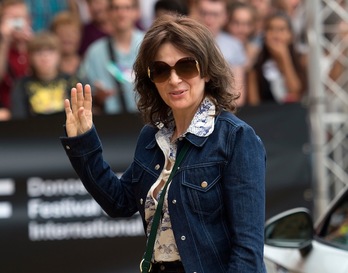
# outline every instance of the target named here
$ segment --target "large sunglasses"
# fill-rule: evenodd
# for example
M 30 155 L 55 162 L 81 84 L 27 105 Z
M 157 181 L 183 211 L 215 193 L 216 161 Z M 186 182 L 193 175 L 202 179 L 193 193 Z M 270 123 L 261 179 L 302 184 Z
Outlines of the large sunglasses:
M 156 61 L 151 64 L 148 68 L 148 77 L 155 83 L 161 83 L 165 81 L 169 78 L 171 74 L 171 70 L 174 69 L 177 75 L 185 79 L 190 79 L 199 75 L 200 73 L 199 65 L 197 60 L 191 57 L 187 57 L 185 58 L 179 59 L 173 67 L 164 62 L 160 61 Z

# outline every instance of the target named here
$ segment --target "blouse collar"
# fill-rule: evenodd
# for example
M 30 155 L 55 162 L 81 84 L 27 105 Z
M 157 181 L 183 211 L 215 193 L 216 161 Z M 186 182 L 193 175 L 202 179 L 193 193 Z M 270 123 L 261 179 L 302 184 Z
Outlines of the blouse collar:
M 186 134 L 189 133 L 193 134 L 199 137 L 207 137 L 213 132 L 214 128 L 215 115 L 216 111 L 215 105 L 211 99 L 206 96 L 198 108 L 186 132 L 179 137 L 185 137 Z M 165 136 L 166 138 L 170 139 L 174 131 L 175 127 L 175 123 L 174 121 L 169 124 L 168 128 L 164 126 L 160 123 L 158 126 L 159 129 L 157 137 L 161 136 Z

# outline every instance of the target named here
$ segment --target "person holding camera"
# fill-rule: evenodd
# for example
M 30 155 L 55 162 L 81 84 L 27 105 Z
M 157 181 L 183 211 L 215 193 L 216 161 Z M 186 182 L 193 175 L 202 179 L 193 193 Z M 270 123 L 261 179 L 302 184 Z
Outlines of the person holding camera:
M 5 120 L 10 119 L 9 110 L 11 106 L 11 97 L 10 93 L 14 82 L 17 78 L 28 74 L 29 70 L 27 51 L 27 42 L 31 39 L 32 35 L 31 21 L 30 19 L 29 10 L 24 0 L 3 0 L 0 5 L 0 106 L 1 112 L 9 112 L 4 115 L 0 115 L 0 120 Z

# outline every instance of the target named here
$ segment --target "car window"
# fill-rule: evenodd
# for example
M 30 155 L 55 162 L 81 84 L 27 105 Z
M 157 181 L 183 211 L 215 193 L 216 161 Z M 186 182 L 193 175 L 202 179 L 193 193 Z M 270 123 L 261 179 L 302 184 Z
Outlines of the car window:
M 348 248 L 348 198 L 345 198 L 336 208 L 332 213 L 329 219 L 327 227 L 325 237 L 324 235 L 323 239 L 332 243 L 337 244 L 344 247 L 344 248 Z

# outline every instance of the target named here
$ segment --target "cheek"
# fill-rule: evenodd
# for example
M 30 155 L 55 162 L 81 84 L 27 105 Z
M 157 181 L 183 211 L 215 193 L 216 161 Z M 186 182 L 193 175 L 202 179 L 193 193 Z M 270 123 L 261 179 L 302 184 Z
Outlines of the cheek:
M 54 64 L 59 62 L 60 60 L 60 53 L 56 52 L 51 52 L 50 54 L 45 56 L 45 58 L 47 61 L 48 59 L 50 63 Z
M 228 29 L 229 32 L 233 34 L 237 33 L 238 32 L 237 29 L 233 23 L 231 23 L 227 25 Z
M 163 100 L 164 98 L 165 100 L 165 96 L 164 96 L 166 92 L 165 93 L 166 88 L 166 84 L 162 83 L 164 84 L 159 83 L 155 83 L 155 84 L 157 91 Z
M 270 42 L 271 41 L 279 36 L 280 35 L 275 32 L 271 30 L 267 31 L 265 33 L 265 40 L 266 42 Z
M 291 33 L 287 33 L 285 36 L 285 39 L 288 45 L 289 44 L 292 42 L 293 38 L 292 34 Z
M 202 79 L 200 78 L 195 81 L 191 83 L 190 87 L 193 92 L 199 97 L 204 96 L 205 92 L 205 79 Z

